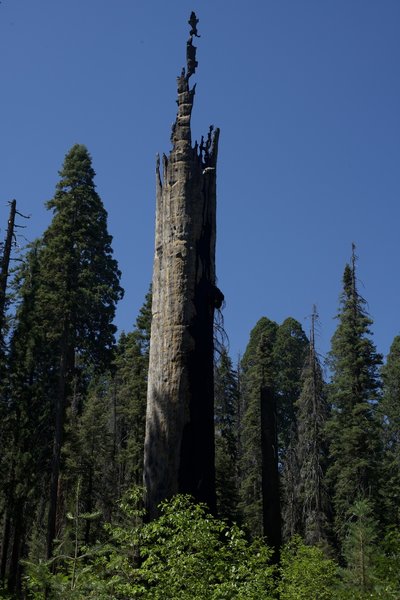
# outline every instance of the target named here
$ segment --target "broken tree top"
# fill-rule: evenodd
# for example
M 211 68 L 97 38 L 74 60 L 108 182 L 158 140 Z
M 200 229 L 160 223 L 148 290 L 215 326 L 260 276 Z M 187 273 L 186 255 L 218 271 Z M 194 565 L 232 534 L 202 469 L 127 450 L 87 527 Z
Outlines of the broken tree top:
M 188 22 L 191 27 L 190 33 L 190 37 L 187 43 L 187 79 L 189 79 L 192 74 L 194 74 L 195 70 L 198 65 L 196 58 L 196 48 L 193 44 L 193 36 L 199 37 L 197 30 L 197 24 L 199 21 L 194 12 L 192 11 L 190 18 Z
M 187 159 L 192 152 L 191 141 L 191 134 L 190 123 L 196 86 L 195 83 L 191 89 L 189 83 L 189 79 L 195 72 L 198 63 L 196 59 L 196 52 L 197 48 L 193 45 L 193 36 L 200 37 L 197 30 L 197 25 L 199 20 L 193 11 L 188 22 L 190 26 L 190 36 L 186 45 L 186 70 L 184 67 L 177 81 L 178 100 L 177 98 L 178 110 L 176 121 L 172 124 L 171 141 L 173 147 L 173 151 L 170 157 L 171 161 L 181 160 L 186 157 Z M 216 158 L 217 144 L 219 130 L 215 130 L 211 125 L 205 142 L 203 136 L 199 145 L 196 141 L 194 150 L 204 164 L 203 167 L 213 167 L 214 160 L 209 160 L 212 155 Z
M 197 32 L 197 24 L 199 21 L 199 20 L 196 16 L 195 12 L 193 11 L 192 10 L 188 23 L 191 27 L 190 36 L 193 36 L 200 37 Z

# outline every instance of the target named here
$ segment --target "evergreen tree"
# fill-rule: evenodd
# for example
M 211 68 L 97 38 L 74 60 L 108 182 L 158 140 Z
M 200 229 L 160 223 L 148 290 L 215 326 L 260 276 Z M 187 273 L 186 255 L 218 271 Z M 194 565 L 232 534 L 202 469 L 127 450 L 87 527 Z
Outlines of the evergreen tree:
M 319 544 L 328 540 L 329 501 L 325 478 L 328 457 L 325 430 L 328 413 L 325 385 L 323 379 L 322 371 L 315 345 L 315 325 L 317 314 L 314 306 L 310 336 L 309 352 L 306 357 L 301 379 L 302 388 L 297 404 L 297 442 L 295 451 L 299 466 L 297 495 L 299 502 L 301 527 L 298 532 L 302 534 L 306 543 L 312 545 Z
M 381 356 L 377 353 L 371 338 L 370 326 L 372 322 L 365 310 L 365 301 L 358 292 L 356 276 L 356 259 L 353 247 L 351 264 L 345 267 L 343 279 L 343 290 L 340 303 L 339 324 L 334 334 L 329 359 L 329 364 L 332 374 L 329 389 L 329 399 L 331 406 L 331 417 L 329 421 L 330 453 L 332 461 L 328 473 L 332 488 L 336 530 L 340 540 L 345 535 L 348 512 L 355 501 L 370 498 L 374 502 L 377 498 L 377 485 L 379 473 L 380 443 L 380 433 L 376 412 L 379 395 L 379 379 L 378 368 L 381 363 Z
M 384 454 L 382 486 L 385 522 L 400 527 L 400 505 L 399 501 L 400 495 L 400 336 L 395 336 L 386 363 L 382 369 L 383 385 L 383 396 L 381 406 L 381 414 L 383 425 Z
M 345 539 L 343 545 L 343 553 L 348 567 L 344 573 L 345 587 L 351 592 L 355 593 L 360 592 L 367 595 L 364 597 L 371 597 L 374 581 L 374 570 L 378 549 L 376 545 L 378 525 L 373 515 L 373 509 L 369 501 L 366 498 L 356 501 L 349 511 L 349 522 Z
M 290 316 L 278 328 L 273 350 L 277 407 L 279 442 L 279 454 L 281 463 L 285 463 L 285 456 L 293 441 L 296 429 L 296 404 L 300 394 L 301 386 L 301 376 L 309 343 L 300 323 Z
M 95 174 L 91 164 L 91 158 L 85 146 L 75 145 L 66 156 L 54 198 L 47 203 L 47 207 L 53 210 L 53 220 L 43 237 L 43 248 L 41 254 L 41 285 L 39 289 L 39 303 L 42 309 L 42 325 L 48 332 L 54 352 L 57 383 L 53 408 L 54 420 L 54 429 L 47 536 L 47 556 L 51 556 L 53 540 L 56 534 L 57 507 L 66 402 L 70 393 L 73 379 L 80 376 L 81 365 L 89 364 L 96 368 L 102 368 L 110 362 L 114 339 L 115 327 L 112 323 L 115 312 L 115 306 L 122 293 L 119 283 L 120 274 L 116 262 L 112 257 L 111 238 L 107 231 L 107 214 L 95 189 L 94 178 Z
M 253 536 L 264 535 L 264 518 L 263 486 L 262 473 L 263 469 L 262 438 L 261 391 L 267 389 L 272 390 L 274 382 L 273 348 L 278 327 L 276 323 L 262 316 L 251 332 L 248 346 L 242 360 L 242 373 L 241 412 L 242 416 L 240 436 L 241 455 L 240 460 L 240 506 L 246 526 Z
M 26 543 L 32 528 L 33 516 L 40 501 L 45 486 L 43 476 L 48 465 L 51 436 L 49 428 L 49 406 L 42 400 L 48 395 L 55 382 L 53 372 L 47 366 L 51 364 L 51 352 L 45 338 L 45 331 L 39 326 L 36 310 L 36 302 L 39 283 L 39 255 L 42 244 L 38 241 L 31 246 L 24 262 L 19 269 L 14 282 L 19 303 L 16 313 L 17 324 L 10 343 L 8 376 L 5 382 L 5 414 L 2 422 L 3 440 L 3 450 L 1 459 L 3 475 L 0 486 L 4 504 L 1 563 L 0 575 L 3 580 L 7 575 L 8 585 L 13 590 L 19 581 L 19 560 L 22 549 Z
M 110 370 L 102 374 L 88 373 L 89 388 L 82 401 L 71 402 L 68 419 L 66 440 L 63 451 L 65 463 L 65 473 L 63 479 L 64 492 L 70 513 L 76 512 L 76 490 L 79 489 L 79 510 L 85 515 L 95 515 L 99 518 L 81 518 L 78 523 L 74 520 L 70 522 L 63 537 L 64 544 L 68 545 L 75 536 L 78 527 L 79 539 L 86 545 L 104 537 L 103 524 L 118 517 L 116 513 L 117 501 L 131 488 L 142 484 L 143 470 L 143 456 L 148 360 L 151 314 L 151 292 L 149 292 L 141 309 L 133 332 L 121 335 Z M 76 410 L 81 402 L 83 406 L 82 412 Z
M 64 496 L 61 474 L 66 408 L 73 402 L 73 409 L 80 413 L 88 382 L 87 377 L 89 366 L 94 372 L 105 368 L 112 356 L 115 328 L 112 323 L 116 303 L 122 294 L 116 260 L 112 259 L 111 238 L 107 231 L 107 214 L 95 189 L 91 158 L 84 146 L 77 145 L 67 154 L 55 195 L 46 205 L 54 214 L 52 222 L 41 239 L 32 248 L 17 277 L 19 307 L 17 311 L 15 330 L 10 343 L 10 383 L 9 420 L 13 423 L 12 460 L 9 480 L 8 493 L 14 508 L 12 539 L 12 548 L 3 554 L 3 564 L 8 564 L 12 588 L 15 580 L 16 567 L 29 539 L 33 515 L 37 515 L 38 521 L 35 530 L 39 538 L 44 516 L 47 512 L 47 555 L 51 556 L 53 541 L 62 518 L 61 506 Z
M 143 461 L 145 429 L 149 348 L 151 321 L 151 308 L 152 298 L 150 290 L 146 296 L 145 301 L 139 313 L 134 331 L 130 333 L 121 335 L 117 348 L 116 357 L 114 363 L 114 371 L 112 395 L 112 404 L 116 478 L 116 487 L 119 497 L 133 485 L 143 485 Z
M 90 379 L 89 388 L 83 400 L 83 412 L 77 412 L 77 405 L 72 402 L 67 412 L 66 435 L 62 453 L 65 465 L 63 477 L 63 494 L 66 507 L 70 513 L 81 512 L 88 515 L 96 514 L 97 518 L 81 519 L 77 523 L 73 520 L 65 523 L 67 527 L 63 536 L 63 542 L 67 543 L 69 536 L 77 537 L 86 545 L 92 543 L 104 536 L 103 523 L 105 519 L 110 519 L 113 506 L 116 500 L 110 460 L 113 450 L 113 439 L 110 418 L 109 390 L 111 378 L 109 373 L 103 375 L 92 375 Z M 75 531 L 78 526 L 79 532 Z
M 214 381 L 215 389 L 215 443 L 217 510 L 220 517 L 232 521 L 237 520 L 238 514 L 238 478 L 237 474 L 238 446 L 238 404 L 239 400 L 237 372 L 233 369 L 231 360 L 224 348 L 216 365 Z
M 278 450 L 281 479 L 282 513 L 283 534 L 286 541 L 300 530 L 300 506 L 298 493 L 299 471 L 299 465 L 296 451 L 297 437 L 297 412 L 296 405 L 301 391 L 301 375 L 308 345 L 308 340 L 299 322 L 289 316 L 278 328 L 273 350 L 274 364 L 274 386 L 276 398 L 277 413 Z

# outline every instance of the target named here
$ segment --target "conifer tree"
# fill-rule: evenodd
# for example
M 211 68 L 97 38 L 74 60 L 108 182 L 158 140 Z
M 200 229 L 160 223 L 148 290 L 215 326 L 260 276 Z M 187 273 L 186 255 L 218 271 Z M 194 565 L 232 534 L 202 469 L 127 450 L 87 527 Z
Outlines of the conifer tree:
M 8 486 L 14 509 L 12 539 L 12 546 L 3 557 L 11 577 L 15 579 L 16 567 L 29 539 L 33 515 L 38 515 L 39 521 L 35 529 L 38 537 L 47 512 L 47 557 L 51 556 L 53 543 L 62 514 L 58 508 L 64 496 L 61 474 L 66 409 L 74 401 L 74 410 L 80 412 L 87 385 L 87 375 L 89 367 L 94 372 L 104 369 L 109 363 L 112 356 L 115 328 L 112 323 L 116 303 L 122 294 L 116 260 L 112 259 L 111 238 L 107 231 L 107 214 L 95 189 L 94 176 L 90 155 L 84 146 L 75 145 L 66 157 L 54 198 L 47 203 L 47 207 L 53 210 L 53 220 L 41 239 L 32 248 L 17 277 L 17 295 L 19 303 L 15 330 L 10 343 L 10 422 L 13 422 L 13 454 L 15 458 L 9 479 L 13 484 Z
M 39 283 L 39 256 L 41 245 L 38 240 L 29 249 L 25 261 L 21 264 L 14 282 L 19 303 L 16 313 L 17 324 L 10 343 L 8 375 L 4 385 L 5 395 L 5 413 L 2 422 L 3 443 L 0 461 L 2 465 L 2 475 L 0 486 L 4 509 L 3 515 L 0 577 L 8 582 L 8 587 L 12 590 L 18 585 L 20 572 L 19 561 L 21 551 L 27 540 L 32 526 L 32 519 L 45 486 L 43 474 L 49 459 L 48 449 L 51 444 L 51 434 L 49 430 L 49 408 L 43 400 L 54 381 L 51 369 L 47 369 L 51 356 L 44 332 L 40 326 L 36 317 L 36 300 Z
M 83 409 L 78 412 L 77 405 L 72 402 L 67 412 L 65 441 L 63 447 L 64 470 L 63 477 L 63 500 L 69 513 L 75 513 L 77 509 L 85 515 L 97 515 L 97 518 L 80 519 L 79 523 L 74 521 L 65 523 L 66 529 L 62 537 L 65 544 L 69 535 L 76 536 L 86 545 L 93 543 L 104 535 L 103 528 L 104 519 L 110 519 L 112 510 L 116 500 L 110 463 L 110 459 L 113 449 L 113 439 L 110 421 L 109 389 L 111 380 L 110 373 L 102 375 L 88 374 L 89 384 L 88 389 L 83 398 Z M 68 526 L 74 525 L 72 532 Z M 75 531 L 78 526 L 79 532 Z
M 315 345 L 315 324 L 318 315 L 314 306 L 311 326 L 309 351 L 306 357 L 301 379 L 302 388 L 297 404 L 297 442 L 295 450 L 299 468 L 297 494 L 299 501 L 301 527 L 297 533 L 301 533 L 306 543 L 312 545 L 328 541 L 329 501 L 325 477 L 328 457 L 325 430 L 328 413 L 326 391 L 319 359 Z
M 262 402 L 262 390 L 272 390 L 274 382 L 273 347 L 278 327 L 276 323 L 262 316 L 251 332 L 248 346 L 242 360 L 242 387 L 241 408 L 242 418 L 240 436 L 241 455 L 240 460 L 240 505 L 245 524 L 253 536 L 264 535 L 264 506 L 263 491 L 262 420 L 261 408 Z M 273 401 L 273 394 L 269 394 L 269 402 Z
M 115 327 L 112 323 L 116 304 L 122 293 L 119 283 L 120 274 L 116 262 L 112 257 L 111 238 L 107 230 L 107 214 L 95 189 L 94 178 L 95 174 L 91 162 L 91 158 L 85 146 L 75 145 L 66 156 L 54 198 L 47 203 L 47 208 L 53 210 L 53 220 L 43 237 L 43 248 L 41 254 L 41 285 L 39 289 L 39 303 L 42 309 L 42 325 L 47 330 L 54 351 L 57 385 L 53 407 L 54 429 L 47 536 L 47 556 L 51 556 L 53 540 L 56 534 L 56 525 L 59 481 L 66 401 L 71 390 L 72 379 L 80 374 L 77 360 L 79 356 L 79 365 L 90 364 L 97 368 L 102 368 L 110 362 L 114 339 Z
M 382 369 L 383 385 L 383 396 L 380 410 L 383 426 L 384 455 L 382 485 L 385 522 L 400 527 L 400 505 L 399 501 L 400 495 L 400 336 L 395 336 L 386 363 Z
M 309 343 L 300 323 L 290 316 L 278 328 L 273 350 L 278 423 L 279 441 L 279 454 L 281 463 L 285 463 L 285 454 L 290 447 L 296 431 L 296 403 L 299 397 L 301 388 L 301 376 Z
M 360 592 L 367 597 L 373 597 L 371 593 L 373 589 L 375 574 L 374 569 L 378 552 L 378 548 L 376 544 L 378 536 L 378 523 L 374 517 L 373 510 L 370 502 L 366 498 L 356 501 L 349 511 L 349 523 L 343 545 L 343 552 L 346 562 L 347 568 L 344 572 L 344 588 L 350 590 L 354 595 Z
M 237 472 L 238 464 L 238 406 L 239 398 L 237 373 L 232 366 L 232 362 L 226 350 L 223 348 L 215 369 L 215 444 L 217 509 L 219 517 L 233 521 L 238 519 L 238 476 Z
M 65 458 L 64 493 L 70 512 L 76 512 L 76 491 L 79 487 L 79 509 L 85 514 L 99 517 L 79 520 L 79 538 L 86 545 L 104 537 L 103 524 L 116 518 L 117 503 L 132 486 L 141 486 L 143 477 L 143 463 L 148 357 L 151 317 L 151 294 L 150 290 L 139 313 L 134 331 L 121 334 L 110 370 L 104 373 L 88 373 L 89 389 L 83 400 L 83 409 L 78 413 L 72 402 L 68 417 L 66 441 L 63 453 Z M 63 537 L 66 543 L 72 532 L 68 528 Z
M 343 277 L 343 290 L 340 301 L 339 324 L 333 336 L 329 360 L 329 364 L 332 374 L 329 390 L 329 400 L 331 407 L 331 417 L 329 421 L 330 453 L 332 461 L 328 473 L 332 487 L 336 532 L 341 540 L 345 534 L 348 512 L 355 501 L 370 498 L 372 502 L 377 501 L 380 449 L 380 432 L 376 413 L 380 386 L 378 368 L 381 363 L 381 356 L 377 353 L 371 338 L 371 327 L 372 321 L 365 311 L 365 301 L 358 292 L 356 273 L 356 263 L 355 248 L 353 244 L 351 263 L 346 265 Z
M 278 328 L 273 350 L 274 364 L 274 387 L 276 399 L 277 413 L 278 451 L 281 478 L 280 485 L 281 489 L 282 517 L 283 532 L 284 538 L 288 539 L 300 530 L 300 506 L 298 494 L 299 466 L 296 450 L 297 438 L 297 412 L 296 405 L 301 391 L 301 375 L 308 345 L 308 340 L 299 322 L 290 316 Z
M 114 373 L 112 385 L 112 417 L 114 437 L 114 457 L 116 473 L 116 489 L 119 497 L 133 485 L 139 486 L 143 485 L 143 463 L 145 428 L 150 333 L 151 325 L 151 313 L 152 295 L 150 290 L 146 296 L 137 318 L 134 331 L 127 334 L 123 333 L 118 343 L 114 366 Z

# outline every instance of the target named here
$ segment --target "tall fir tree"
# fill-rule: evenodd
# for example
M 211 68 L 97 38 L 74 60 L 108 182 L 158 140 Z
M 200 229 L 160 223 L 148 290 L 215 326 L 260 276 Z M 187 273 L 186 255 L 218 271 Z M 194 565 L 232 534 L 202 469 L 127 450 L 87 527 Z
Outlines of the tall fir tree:
M 343 290 L 340 301 L 340 308 L 338 316 L 339 324 L 333 336 L 329 360 L 329 366 L 332 374 L 329 389 L 329 400 L 331 407 L 331 415 L 328 425 L 331 463 L 328 470 L 329 480 L 332 487 L 333 505 L 335 516 L 335 528 L 340 541 L 346 534 L 347 521 L 351 507 L 356 500 L 370 499 L 372 503 L 378 501 L 378 490 L 380 450 L 380 430 L 376 412 L 380 394 L 379 366 L 383 360 L 377 352 L 371 338 L 372 319 L 367 315 L 365 307 L 366 302 L 359 293 L 357 285 L 355 248 L 353 244 L 351 263 L 346 265 L 343 277 Z
M 311 325 L 309 351 L 306 356 L 301 378 L 301 391 L 297 404 L 297 441 L 295 451 L 298 463 L 297 497 L 299 502 L 300 529 L 295 533 L 301 533 L 306 543 L 312 545 L 329 542 L 329 531 L 330 509 L 329 497 L 325 479 L 328 460 L 328 451 L 325 433 L 325 429 L 328 416 L 328 408 L 326 396 L 326 386 L 324 382 L 322 370 L 315 344 L 315 326 L 318 315 L 314 306 Z
M 400 505 L 399 501 L 400 495 L 400 336 L 396 336 L 393 341 L 385 364 L 382 369 L 383 387 L 383 394 L 380 412 L 383 425 L 384 456 L 383 463 L 382 491 L 385 523 L 400 527 Z

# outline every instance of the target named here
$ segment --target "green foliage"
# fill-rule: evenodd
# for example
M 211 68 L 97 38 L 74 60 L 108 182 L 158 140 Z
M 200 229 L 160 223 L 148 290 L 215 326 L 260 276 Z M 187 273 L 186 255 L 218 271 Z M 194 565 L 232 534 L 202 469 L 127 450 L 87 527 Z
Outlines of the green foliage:
M 282 491 L 285 501 L 285 527 L 289 535 L 298 530 L 299 513 L 296 501 L 297 494 L 298 466 L 293 445 L 296 427 L 296 404 L 301 388 L 300 379 L 308 341 L 299 323 L 292 318 L 286 319 L 280 326 L 264 317 L 258 321 L 251 333 L 250 340 L 242 360 L 240 449 L 241 447 L 240 472 L 241 510 L 244 520 L 252 535 L 259 535 L 264 532 L 263 519 L 263 508 L 266 504 L 262 491 L 261 408 L 261 393 L 269 389 L 270 397 L 276 406 L 276 411 L 277 439 L 274 448 L 278 448 L 279 469 L 284 472 L 281 483 Z
M 281 557 L 281 579 L 278 586 L 280 600 L 330 600 L 337 597 L 335 589 L 338 581 L 339 569 L 334 561 L 325 557 L 323 551 L 318 547 L 305 545 L 299 536 L 294 536 L 284 548 Z
M 297 408 L 297 440 L 295 452 L 298 463 L 297 498 L 299 505 L 299 517 L 301 533 L 308 544 L 318 544 L 328 539 L 330 505 L 325 480 L 325 475 L 328 462 L 328 451 L 325 433 L 325 427 L 328 416 L 325 385 L 323 379 L 321 366 L 315 347 L 315 333 L 314 328 L 316 315 L 314 311 L 309 350 L 307 354 L 301 377 L 301 392 L 296 404 Z
M 44 600 L 45 588 L 50 599 L 76 600 L 85 598 L 119 600 L 130 598 L 178 600 L 270 600 L 275 597 L 274 588 L 273 568 L 269 565 L 270 551 L 260 540 L 249 544 L 246 540 L 243 532 L 236 526 L 229 527 L 209 514 L 205 506 L 193 504 L 189 497 L 179 496 L 163 504 L 160 518 L 148 524 L 141 523 L 142 511 L 137 508 L 138 496 L 134 494 L 124 504 L 125 511 L 129 513 L 131 523 L 117 527 L 107 526 L 111 542 L 101 549 L 86 553 L 85 560 L 79 561 L 73 580 L 71 564 L 67 559 L 64 569 L 52 576 L 49 564 L 30 565 L 27 580 L 27 586 L 33 600 Z
M 273 349 L 274 371 L 274 388 L 276 393 L 278 424 L 278 437 L 280 460 L 284 462 L 285 454 L 291 443 L 296 425 L 296 403 L 299 397 L 301 388 L 301 376 L 309 342 L 299 322 L 289 316 L 278 328 Z
M 377 598 L 386 598 L 389 600 L 394 600 L 400 598 L 400 529 L 390 526 L 386 534 L 380 548 L 380 552 L 376 552 L 375 559 L 375 584 L 374 588 Z
M 272 387 L 274 374 L 273 365 L 273 347 L 278 327 L 275 322 L 263 317 L 257 323 L 251 332 L 248 346 L 242 360 L 241 395 L 241 401 L 240 446 L 241 450 L 240 463 L 240 507 L 246 526 L 254 537 L 262 535 L 264 530 L 263 525 L 262 470 L 261 435 L 261 387 Z
M 330 446 L 331 463 L 328 473 L 333 492 L 333 502 L 335 513 L 336 529 L 339 539 L 343 539 L 348 511 L 355 500 L 370 497 L 378 504 L 378 492 L 380 449 L 380 428 L 376 413 L 379 396 L 379 375 L 378 370 L 381 360 L 370 337 L 370 326 L 372 322 L 365 312 L 365 301 L 358 292 L 356 284 L 355 257 L 353 250 L 352 266 L 346 265 L 343 278 L 343 290 L 339 316 L 339 323 L 333 337 L 329 361 L 332 376 L 329 388 L 329 399 L 332 409 L 328 427 Z
M 355 599 L 362 600 L 369 598 L 389 600 L 397 600 L 400 596 L 400 530 L 393 528 L 389 529 L 381 542 L 379 540 L 379 530 L 378 523 L 374 517 L 371 503 L 365 499 L 356 502 L 349 512 L 347 532 L 343 545 L 343 551 L 347 564 L 346 568 L 341 569 L 341 583 L 338 590 L 338 597 L 351 600 Z
M 127 334 L 123 333 L 120 337 L 114 362 L 114 374 L 112 384 L 111 396 L 113 429 L 115 450 L 115 482 L 117 498 L 134 485 L 142 485 L 143 475 L 143 463 L 147 390 L 147 382 L 151 318 L 151 310 L 152 296 L 150 290 L 147 294 L 143 305 L 140 310 L 134 331 Z
M 375 543 L 377 538 L 377 524 L 373 517 L 373 513 L 370 501 L 363 499 L 356 502 L 349 512 L 346 536 L 343 543 L 342 551 L 347 564 L 347 568 L 345 572 L 345 579 L 351 589 L 359 590 L 365 592 L 371 591 L 373 587 L 374 573 L 374 566 L 373 562 L 376 551 Z
M 214 378 L 215 384 L 215 456 L 216 478 L 217 510 L 220 517 L 233 521 L 238 519 L 238 422 L 239 399 L 238 380 L 237 373 L 233 369 L 231 360 L 226 351 L 223 351 L 216 365 Z
M 400 336 L 395 336 L 386 363 L 382 369 L 383 387 L 383 395 L 380 410 L 383 426 L 384 453 L 381 494 L 384 502 L 384 520 L 389 524 L 400 526 L 400 401 Z
M 113 321 L 116 303 L 122 295 L 117 264 L 112 256 L 111 237 L 107 231 L 107 214 L 95 189 L 90 155 L 84 146 L 75 145 L 66 156 L 54 197 L 46 204 L 53 212 L 53 219 L 42 238 L 30 246 L 25 261 L 17 271 L 14 284 L 16 309 L 14 329 L 10 342 L 7 413 L 7 477 L 2 483 L 7 513 L 4 525 L 7 540 L 2 555 L 12 557 L 2 563 L 8 565 L 10 586 L 15 587 L 21 550 L 26 551 L 27 545 L 39 547 L 44 545 L 36 538 L 42 532 L 48 512 L 48 553 L 55 533 L 55 524 L 64 521 L 64 502 L 68 503 L 68 491 L 62 479 L 65 416 L 69 407 L 69 415 L 81 415 L 90 375 L 104 369 L 110 364 L 114 342 L 115 327 Z M 50 487 L 50 496 L 45 495 Z
M 54 196 L 47 204 L 47 208 L 53 210 L 53 221 L 43 235 L 43 247 L 40 254 L 41 272 L 41 283 L 38 293 L 38 301 L 42 307 L 41 316 L 42 327 L 46 328 L 51 342 L 59 343 L 67 333 L 69 346 L 90 364 L 103 365 L 109 362 L 109 352 L 113 347 L 116 328 L 112 323 L 115 312 L 115 305 L 123 294 L 119 284 L 120 273 L 116 261 L 112 257 L 111 237 L 107 230 L 107 213 L 96 191 L 93 179 L 95 174 L 91 164 L 91 158 L 85 146 L 75 144 L 66 156 Z

